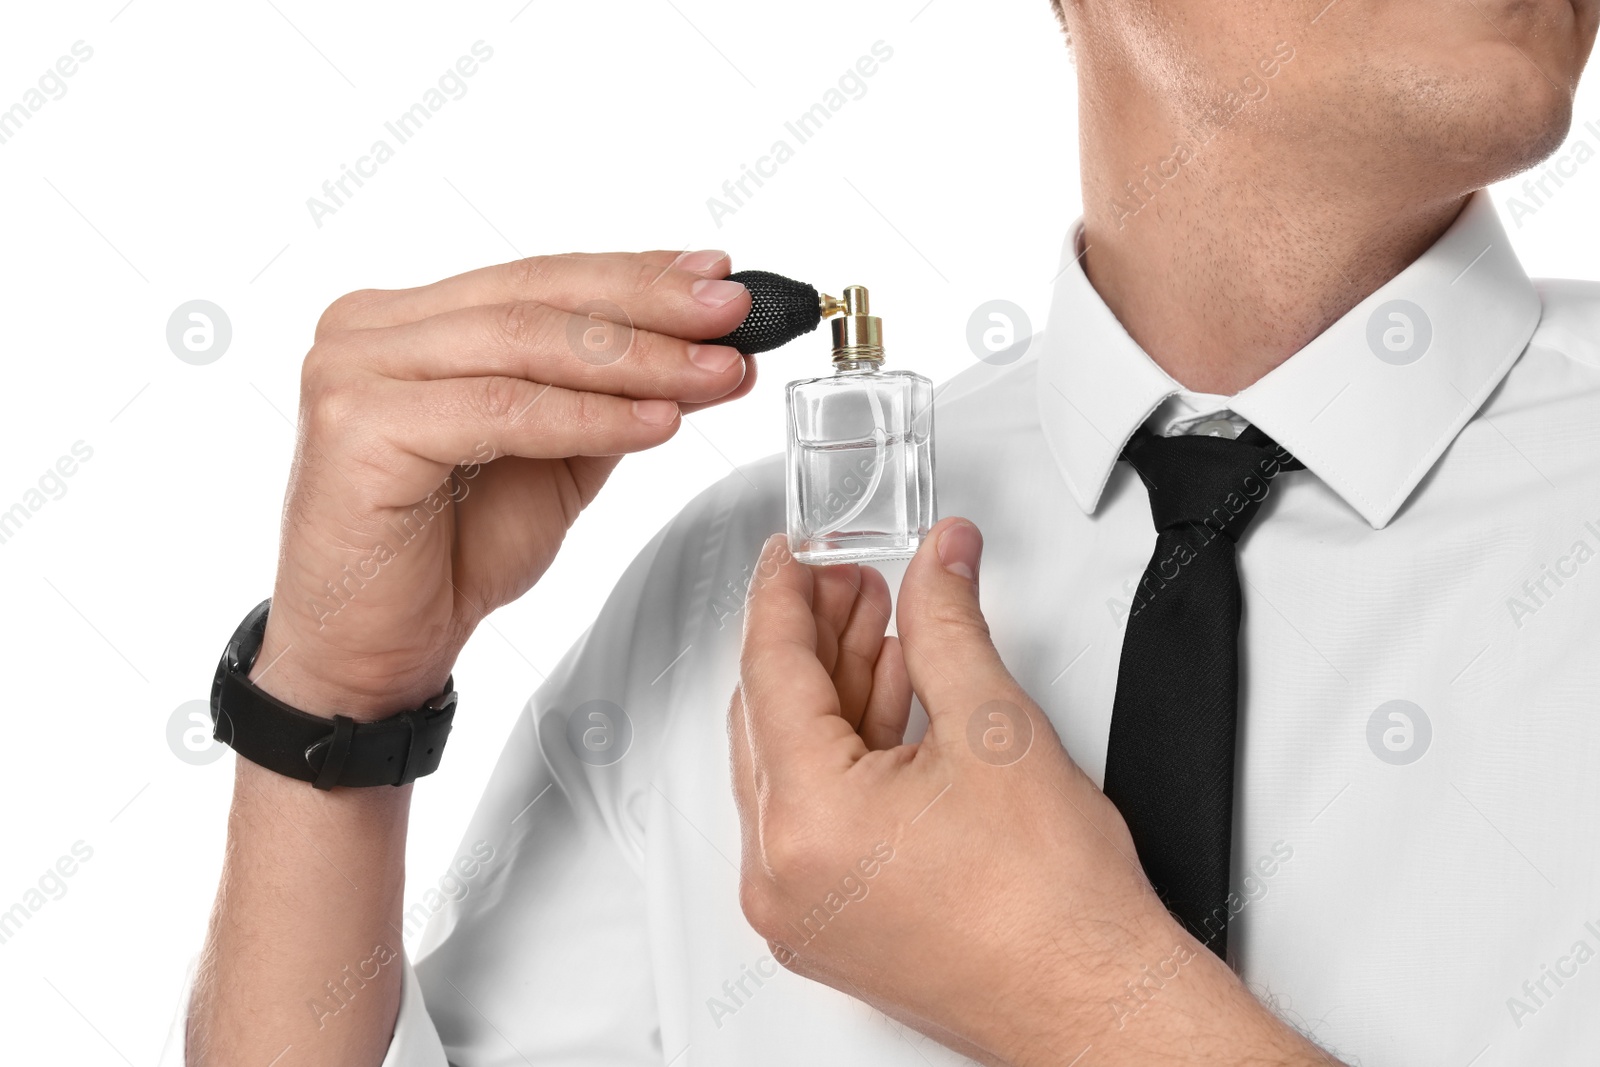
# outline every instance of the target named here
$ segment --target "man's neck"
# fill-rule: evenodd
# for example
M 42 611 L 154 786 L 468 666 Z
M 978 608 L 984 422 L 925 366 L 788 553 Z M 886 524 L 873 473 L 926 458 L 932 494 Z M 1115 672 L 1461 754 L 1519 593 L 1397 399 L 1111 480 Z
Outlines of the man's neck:
M 1334 165 L 1299 158 L 1298 168 L 1252 153 L 1244 136 L 1225 133 L 1201 149 L 1168 180 L 1157 173 L 1156 163 L 1172 154 L 1172 139 L 1163 134 L 1139 140 L 1125 133 L 1141 126 L 1120 115 L 1100 128 L 1086 114 L 1082 146 L 1085 223 L 1083 263 L 1090 282 L 1137 343 L 1173 378 L 1190 390 L 1232 396 L 1281 364 L 1355 305 L 1414 261 L 1447 229 L 1467 200 L 1459 190 L 1433 197 L 1383 195 L 1361 187 L 1359 173 L 1338 173 Z

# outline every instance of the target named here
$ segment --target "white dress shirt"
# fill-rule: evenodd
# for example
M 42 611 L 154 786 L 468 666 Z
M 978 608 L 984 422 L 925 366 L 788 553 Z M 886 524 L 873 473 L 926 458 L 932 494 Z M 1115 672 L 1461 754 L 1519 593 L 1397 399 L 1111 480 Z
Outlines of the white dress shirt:
M 1307 466 L 1281 476 L 1239 547 L 1243 615 L 1233 883 L 1242 903 L 1229 931 L 1234 965 L 1256 993 L 1340 1058 L 1366 1066 L 1572 1064 L 1600 1055 L 1600 375 L 1600 286 L 1527 279 L 1485 193 L 1478 193 L 1435 247 L 1275 370 L 1232 398 L 1188 394 L 1137 347 L 1075 265 L 1076 231 L 1066 245 L 1047 327 L 1017 360 L 976 364 L 941 388 L 936 417 L 939 512 L 971 517 L 986 534 L 981 598 L 1004 662 L 1050 716 L 1070 753 L 1094 780 L 1101 780 L 1127 606 L 1155 542 L 1146 491 L 1117 453 L 1136 428 L 1215 433 L 1256 423 Z M 739 832 L 729 780 L 725 712 L 736 677 L 743 594 L 763 538 L 784 526 L 783 461 L 755 462 L 699 496 L 644 550 L 514 728 L 462 845 L 486 842 L 495 856 L 432 920 L 404 987 L 388 1067 L 871 1065 L 925 1067 L 969 1062 L 846 995 L 782 971 L 741 915 L 738 899 Z M 615 741 L 631 731 L 625 754 L 588 752 L 583 732 L 603 748 L 608 708 Z M 182 1011 L 163 1062 L 181 1062 Z M 904 565 L 884 568 L 894 589 Z

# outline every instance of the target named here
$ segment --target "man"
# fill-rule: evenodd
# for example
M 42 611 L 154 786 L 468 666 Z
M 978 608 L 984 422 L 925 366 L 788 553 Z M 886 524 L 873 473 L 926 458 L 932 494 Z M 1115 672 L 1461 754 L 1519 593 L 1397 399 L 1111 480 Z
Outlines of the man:
M 892 581 L 868 568 L 806 569 L 766 537 L 782 524 L 782 464 L 759 462 L 703 494 L 643 552 L 516 727 L 463 842 L 463 862 L 414 968 L 401 954 L 403 842 L 411 789 L 313 788 L 240 760 L 222 887 L 171 1063 L 430 1064 L 567 1064 L 1574 1063 L 1599 1044 L 1600 810 L 1591 769 L 1600 746 L 1600 585 L 1582 568 L 1600 543 L 1600 289 L 1527 281 L 1481 188 L 1540 160 L 1561 142 L 1598 20 L 1595 0 L 1421 4 L 1066 1 L 1059 10 L 1079 69 L 1085 218 L 1066 246 L 1048 327 L 1022 358 L 974 367 L 938 396 L 940 506 L 947 514 L 900 577 L 896 637 L 885 638 Z M 724 254 L 708 253 L 536 258 L 401 292 L 356 292 L 328 309 L 305 367 L 301 447 L 291 479 L 273 607 L 252 675 L 262 690 L 301 710 L 378 720 L 435 698 L 477 621 L 533 584 L 620 454 L 665 441 L 681 413 L 743 395 L 752 371 L 729 349 L 684 340 L 722 336 L 749 310 Z M 337 612 L 322 610 L 324 587 L 424 501 L 433 517 Z M 631 322 L 631 345 L 617 361 L 575 359 L 564 338 L 597 299 Z M 1221 869 L 1223 895 L 1190 910 L 1160 837 L 1193 817 L 1184 860 Z M 1202 493 L 1202 513 L 1164 519 L 1203 471 L 1256 454 L 1239 493 Z M 1204 758 L 1151 763 L 1176 738 Z

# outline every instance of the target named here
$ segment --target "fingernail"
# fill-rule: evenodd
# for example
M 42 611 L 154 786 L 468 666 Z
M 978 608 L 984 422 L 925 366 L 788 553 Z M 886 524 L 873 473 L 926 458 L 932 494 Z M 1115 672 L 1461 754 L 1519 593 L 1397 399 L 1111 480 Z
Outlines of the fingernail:
M 698 301 L 707 306 L 715 308 L 722 307 L 745 293 L 745 288 L 741 283 L 720 279 L 699 279 L 691 285 L 690 292 Z
M 690 272 L 702 272 L 715 266 L 727 257 L 727 252 L 720 250 L 701 250 L 683 253 L 674 263 L 677 268 Z
M 635 400 L 632 405 L 633 415 L 641 421 L 650 424 L 668 424 L 678 415 L 678 408 L 675 402 L 663 399 L 650 399 L 648 400 Z
M 937 547 L 938 557 L 947 570 L 969 580 L 975 580 L 982 550 L 982 537 L 976 526 L 966 522 L 959 522 L 950 526 L 941 534 Z
M 726 371 L 742 358 L 737 349 L 728 346 L 714 345 L 689 345 L 687 351 L 688 357 L 691 363 L 705 370 L 716 373 L 721 373 Z
M 793 557 L 789 553 L 787 537 L 784 533 L 779 532 L 770 535 L 764 542 L 758 558 L 756 577 L 767 581 L 775 576 L 784 563 Z

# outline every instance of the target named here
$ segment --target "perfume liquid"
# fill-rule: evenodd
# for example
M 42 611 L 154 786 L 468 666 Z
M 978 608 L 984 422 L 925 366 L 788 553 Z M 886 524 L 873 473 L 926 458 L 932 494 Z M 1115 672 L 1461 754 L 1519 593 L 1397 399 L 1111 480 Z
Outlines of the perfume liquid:
M 824 313 L 844 312 L 834 323 L 834 372 L 830 376 L 791 382 L 787 388 L 787 524 L 791 553 L 802 562 L 818 565 L 903 558 L 913 555 L 935 520 L 932 381 L 906 370 L 884 371 L 880 319 L 869 314 L 868 294 L 862 287 L 850 287 L 843 302 L 824 297 Z

